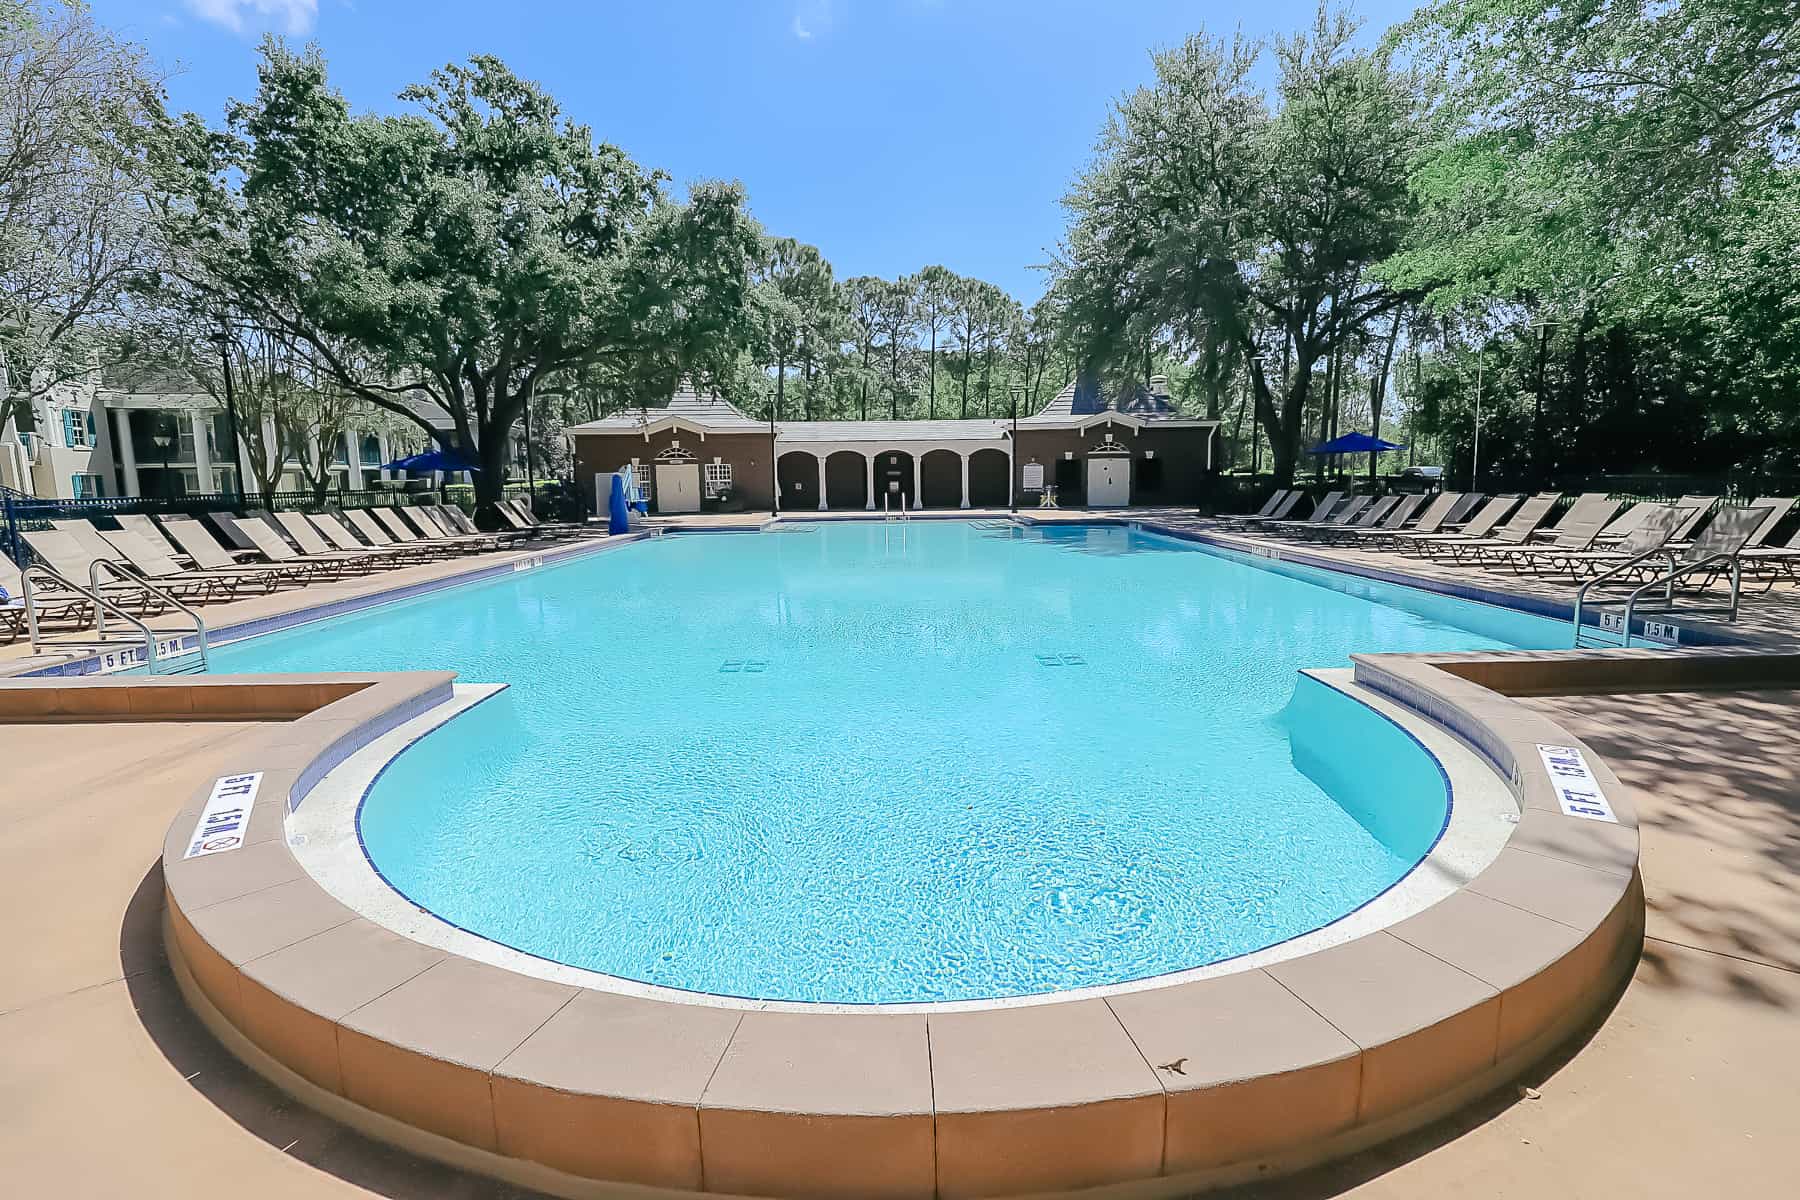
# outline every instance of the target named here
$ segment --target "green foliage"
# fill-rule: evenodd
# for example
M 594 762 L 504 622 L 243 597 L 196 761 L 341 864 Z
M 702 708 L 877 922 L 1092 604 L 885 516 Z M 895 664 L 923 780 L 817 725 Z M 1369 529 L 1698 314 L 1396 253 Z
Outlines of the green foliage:
M 484 500 L 499 487 L 507 435 L 532 397 L 544 390 L 670 392 L 681 377 L 721 375 L 753 333 L 750 276 L 763 244 L 735 185 L 701 184 L 680 204 L 665 195 L 662 178 L 561 116 L 553 99 L 488 56 L 444 68 L 401 94 L 417 111 L 398 116 L 355 116 L 329 85 L 317 51 L 299 53 L 265 42 L 256 100 L 234 107 L 222 132 L 189 118 L 174 140 L 170 167 L 192 202 L 169 218 L 198 286 L 214 289 L 221 304 L 304 346 L 331 379 L 350 393 L 411 420 L 480 464 Z M 450 417 L 448 435 L 432 428 L 433 409 Z
M 1197 36 L 1155 57 L 1156 81 L 1119 101 L 1094 159 L 1065 202 L 1072 218 L 1056 281 L 1070 328 L 1090 370 L 1115 369 L 1150 358 L 1158 344 L 1200 365 L 1210 411 L 1218 409 L 1233 357 L 1250 362 L 1257 418 L 1268 435 L 1278 479 L 1292 479 L 1316 363 L 1407 299 L 1406 293 L 1372 276 L 1371 269 L 1398 248 L 1412 210 L 1406 169 L 1417 145 L 1414 86 L 1384 55 L 1356 51 L 1350 19 L 1322 7 L 1311 29 L 1274 45 L 1278 82 L 1272 101 L 1255 87 L 1252 74 L 1267 50 L 1257 43 Z M 1269 385 L 1270 341 L 1286 363 L 1279 397 Z

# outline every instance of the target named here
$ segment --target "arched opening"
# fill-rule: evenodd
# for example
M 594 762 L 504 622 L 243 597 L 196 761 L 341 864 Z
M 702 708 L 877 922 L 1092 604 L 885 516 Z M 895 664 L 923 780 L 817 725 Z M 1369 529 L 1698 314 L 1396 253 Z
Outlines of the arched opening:
M 1005 507 L 1008 503 L 1008 458 L 1004 451 L 993 449 L 980 449 L 971 455 L 969 465 L 969 499 L 972 507 Z
M 875 509 L 880 512 L 884 507 L 884 496 L 888 508 L 897 511 L 901 508 L 902 496 L 908 510 L 918 508 L 915 485 L 913 456 L 907 452 L 895 450 L 882 450 L 875 455 Z
M 780 508 L 784 511 L 818 510 L 820 506 L 818 457 L 807 451 L 789 451 L 780 456 L 777 467 Z
M 958 508 L 961 502 L 961 456 L 952 450 L 937 449 L 926 452 L 920 460 L 922 495 L 921 508 Z
M 856 451 L 838 451 L 829 455 L 826 461 L 827 506 L 833 509 L 864 509 L 867 503 L 866 458 Z

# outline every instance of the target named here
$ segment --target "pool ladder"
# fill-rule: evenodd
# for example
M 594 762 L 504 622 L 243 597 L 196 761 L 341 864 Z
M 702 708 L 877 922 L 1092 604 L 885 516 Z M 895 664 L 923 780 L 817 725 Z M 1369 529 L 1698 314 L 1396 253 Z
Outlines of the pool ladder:
M 63 650 L 86 650 L 102 655 L 102 673 L 141 667 L 150 675 L 205 673 L 210 663 L 206 622 L 195 610 L 145 578 L 107 560 L 94 559 L 86 587 L 38 561 L 21 569 L 28 629 L 34 655 Z M 80 597 L 92 611 L 92 626 L 83 636 L 47 638 L 40 629 L 33 596 L 46 596 L 53 603 L 71 594 Z M 143 591 L 141 610 L 146 616 L 152 600 L 158 602 L 159 612 L 177 611 L 191 621 L 191 634 L 174 629 L 160 635 L 144 620 L 126 611 L 106 590 L 109 583 Z M 107 627 L 109 615 L 124 627 L 115 632 Z
M 910 521 L 905 492 L 899 493 L 900 501 L 900 506 L 897 512 L 892 509 L 890 501 L 890 493 L 884 493 L 883 498 L 884 521 Z

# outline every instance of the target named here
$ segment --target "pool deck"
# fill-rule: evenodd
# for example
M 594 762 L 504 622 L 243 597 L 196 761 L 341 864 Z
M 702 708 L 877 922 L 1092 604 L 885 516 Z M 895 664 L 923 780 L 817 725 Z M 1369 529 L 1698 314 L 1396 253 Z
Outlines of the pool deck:
M 1238 1197 L 1294 1200 L 1341 1195 L 1402 1200 L 1460 1196 L 1777 1195 L 1791 1183 L 1793 1118 L 1800 1109 L 1800 923 L 1790 899 L 1800 884 L 1800 766 L 1790 748 L 1800 721 L 1800 691 L 1782 690 L 1540 698 L 1528 701 L 1587 740 L 1638 794 L 1650 939 L 1631 983 L 1596 1029 L 1528 1077 L 1534 1096 L 1508 1088 L 1423 1131 L 1307 1175 L 1239 1190 Z M 439 1165 L 368 1140 L 294 1102 L 242 1066 L 200 1024 L 178 994 L 159 932 L 163 889 L 156 848 L 191 785 L 223 767 L 232 745 L 262 728 L 244 721 L 0 726 L 0 753 L 10 784 L 0 798 L 0 898 L 16 968 L 0 976 L 0 1160 L 17 1195 L 514 1198 L 532 1194 Z
M 1228 1193 L 1245 1198 L 1527 1196 L 1775 1195 L 1791 1184 L 1793 1123 L 1800 1109 L 1800 919 L 1791 900 L 1800 881 L 1799 690 L 1759 689 L 1531 697 L 1520 701 L 1588 743 L 1631 789 L 1638 812 L 1648 928 L 1644 956 L 1610 1012 L 1526 1077 L 1530 1092 L 1509 1087 L 1419 1131 L 1309 1173 Z M 194 789 L 225 768 L 234 749 L 268 732 L 266 719 L 0 724 L 0 903 L 15 961 L 0 981 L 0 1171 L 21 1195 L 515 1197 L 535 1195 L 374 1142 L 296 1102 L 241 1064 L 198 1020 L 178 990 L 162 937 L 164 887 L 157 848 Z M 439 582 L 533 552 L 438 563 L 206 609 L 220 627 L 419 583 Z M 1791 586 L 1751 600 L 1742 624 L 1768 646 L 1792 645 L 1800 607 Z M 1205 527 L 1184 513 L 1058 511 L 1057 519 L 1120 518 Z M 1390 569 L 1397 559 L 1304 545 L 1305 553 Z M 1465 581 L 1481 572 L 1405 561 L 1407 568 Z M 1502 575 L 1490 582 L 1515 591 L 1554 587 Z M 0 646 L 0 676 L 28 661 Z

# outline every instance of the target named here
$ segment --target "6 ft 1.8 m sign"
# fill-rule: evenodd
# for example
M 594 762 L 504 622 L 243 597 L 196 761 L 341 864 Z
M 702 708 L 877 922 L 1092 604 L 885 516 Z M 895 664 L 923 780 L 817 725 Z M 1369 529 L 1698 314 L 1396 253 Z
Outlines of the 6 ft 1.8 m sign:
M 217 780 L 197 821 L 184 858 L 192 858 L 240 848 L 244 843 L 249 818 L 262 778 L 262 772 L 221 777 Z

